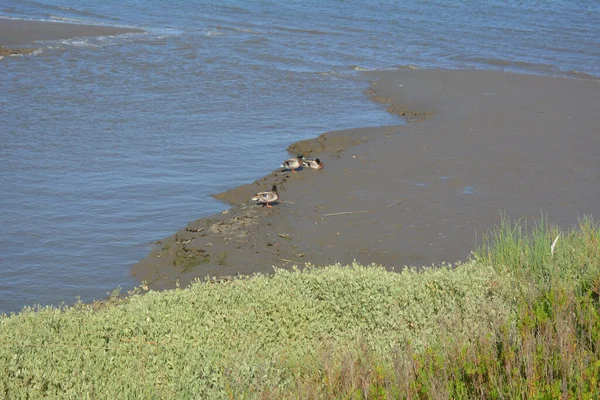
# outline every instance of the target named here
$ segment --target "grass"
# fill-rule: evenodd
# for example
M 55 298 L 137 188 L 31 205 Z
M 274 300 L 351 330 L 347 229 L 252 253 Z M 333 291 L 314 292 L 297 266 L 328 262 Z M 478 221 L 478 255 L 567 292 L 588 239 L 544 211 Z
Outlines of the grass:
M 561 233 L 551 252 L 551 246 L 560 231 L 543 220 L 531 229 L 504 218 L 499 227 L 490 233 L 465 264 L 393 273 L 376 266 L 331 266 L 290 271 L 277 270 L 273 277 L 257 276 L 216 284 L 196 282 L 191 287 L 164 292 L 133 293 L 125 299 L 115 296 L 113 304 L 99 308 L 84 304 L 61 308 L 27 308 L 18 314 L 0 317 L 0 397 L 13 398 L 330 398 L 597 398 L 600 393 L 600 320 L 599 315 L 600 275 L 600 229 L 586 217 L 576 229 Z

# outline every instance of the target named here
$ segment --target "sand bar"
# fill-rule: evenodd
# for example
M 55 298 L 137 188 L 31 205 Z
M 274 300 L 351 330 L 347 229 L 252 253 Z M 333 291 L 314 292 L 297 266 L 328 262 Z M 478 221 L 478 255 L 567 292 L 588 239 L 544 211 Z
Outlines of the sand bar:
M 405 265 L 422 266 L 465 259 L 486 230 L 494 226 L 503 211 L 513 218 L 539 219 L 542 212 L 553 222 L 565 227 L 575 225 L 582 215 L 600 215 L 600 81 L 525 75 L 492 71 L 402 70 L 368 73 L 374 82 L 368 91 L 373 100 L 389 104 L 389 111 L 406 117 L 409 122 L 405 125 L 355 129 L 326 133 L 315 139 L 293 144 L 288 150 L 293 154 L 299 152 L 324 160 L 325 168 L 319 171 L 306 169 L 297 173 L 281 173 L 275 164 L 273 173 L 253 183 L 216 195 L 233 206 L 227 212 L 192 222 L 179 232 L 159 242 L 150 255 L 133 267 L 132 274 L 156 288 L 172 287 L 178 279 L 183 285 L 195 277 L 226 276 L 272 271 L 272 266 L 287 268 L 309 262 L 318 265 L 336 262 L 378 263 L 397 270 Z M 270 188 L 274 182 L 279 186 L 283 202 L 270 209 L 246 203 L 253 193 Z
M 13 50 L 17 50 L 22 47 L 28 46 L 37 41 L 42 41 L 66 39 L 80 37 L 107 36 L 128 33 L 143 33 L 143 30 L 132 28 L 92 25 L 87 25 L 66 23 L 22 20 L 6 19 L 0 18 L 0 46 L 4 47 L 5 51 Z

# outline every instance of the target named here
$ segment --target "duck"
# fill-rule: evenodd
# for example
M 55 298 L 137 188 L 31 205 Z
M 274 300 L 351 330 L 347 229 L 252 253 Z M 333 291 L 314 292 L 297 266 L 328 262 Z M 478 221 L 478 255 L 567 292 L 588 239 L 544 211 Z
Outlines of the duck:
M 324 168 L 324 163 L 318 158 L 315 159 L 304 159 L 303 161 L 303 165 L 310 168 L 319 170 Z
M 276 185 L 273 185 L 271 191 L 265 191 L 256 193 L 250 200 L 256 201 L 260 204 L 267 205 L 265 206 L 269 208 L 273 208 L 270 203 L 276 202 L 279 198 L 279 196 Z
M 296 173 L 295 169 L 296 169 L 300 168 L 303 164 L 303 155 L 299 154 L 297 157 L 288 159 L 283 162 L 281 166 L 282 168 L 291 170 L 294 173 Z

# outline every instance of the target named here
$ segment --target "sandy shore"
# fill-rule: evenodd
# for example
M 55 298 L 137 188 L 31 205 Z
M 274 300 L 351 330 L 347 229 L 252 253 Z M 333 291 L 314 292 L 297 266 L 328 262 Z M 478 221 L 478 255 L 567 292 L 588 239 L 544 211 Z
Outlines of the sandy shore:
M 494 226 L 503 211 L 515 218 L 539 219 L 542 212 L 552 221 L 564 227 L 574 225 L 582 215 L 600 216 L 600 82 L 596 81 L 512 74 L 492 71 L 406 70 L 367 73 L 374 82 L 368 91 L 373 100 L 389 104 L 389 111 L 405 116 L 409 122 L 405 125 L 358 129 L 327 133 L 316 139 L 293 144 L 288 150 L 293 154 L 300 152 L 323 159 L 326 169 L 281 173 L 275 164 L 273 173 L 253 183 L 216 195 L 233 206 L 225 213 L 194 221 L 177 233 L 159 242 L 150 255 L 132 268 L 133 275 L 156 288 L 170 287 L 178 280 L 184 285 L 195 277 L 226 276 L 272 271 L 272 265 L 285 268 L 310 262 L 315 264 L 360 262 L 381 264 L 398 270 L 406 265 L 421 266 L 466 259 L 484 232 Z M 252 193 L 270 188 L 273 183 L 278 183 L 283 201 L 271 209 L 247 203 Z
M 145 31 L 138 29 L 107 26 L 87 25 L 64 23 L 22 20 L 4 19 L 0 18 L 0 56 L 16 54 L 27 54 L 32 52 L 32 46 L 34 42 L 65 39 L 80 37 L 107 36 L 128 33 L 142 33 Z

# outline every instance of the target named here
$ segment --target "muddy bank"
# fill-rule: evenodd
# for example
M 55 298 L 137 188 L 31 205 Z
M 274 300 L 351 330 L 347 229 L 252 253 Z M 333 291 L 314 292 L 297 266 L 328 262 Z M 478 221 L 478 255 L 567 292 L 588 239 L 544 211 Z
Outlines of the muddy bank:
M 534 221 L 543 213 L 552 221 L 564 227 L 575 225 L 579 216 L 599 214 L 600 166 L 597 160 L 600 147 L 600 82 L 489 71 L 398 70 L 367 74 L 375 81 L 367 91 L 373 100 L 389 104 L 389 111 L 404 116 L 409 123 L 403 125 L 349 130 L 330 133 L 289 146 L 290 153 L 318 157 L 325 162 L 325 169 L 282 173 L 275 164 L 273 173 L 255 182 L 214 196 L 233 205 L 222 214 L 198 220 L 158 244 L 149 256 L 133 267 L 134 276 L 156 288 L 172 287 L 178 280 L 184 285 L 195 277 L 225 277 L 272 271 L 272 265 L 285 268 L 310 262 L 316 264 L 343 262 L 376 263 L 398 269 L 405 265 L 422 266 L 465 259 L 486 230 L 497 222 L 502 212 Z M 247 203 L 254 192 L 270 189 L 273 183 L 279 185 L 282 201 L 271 209 Z
M 14 49 L 3 46 L 0 45 L 0 57 L 10 56 L 17 55 L 25 55 L 33 53 L 36 49 L 26 48 L 22 48 Z
M 308 218 L 305 208 L 310 207 L 317 211 L 321 208 L 314 202 L 319 200 L 319 189 L 315 180 L 326 175 L 331 176 L 338 169 L 329 165 L 342 158 L 342 154 L 350 148 L 396 131 L 397 127 L 381 127 L 377 128 L 355 129 L 325 133 L 316 138 L 298 142 L 291 145 L 287 149 L 291 155 L 302 154 L 306 157 L 318 157 L 327 165 L 320 171 L 304 168 L 294 173 L 278 167 L 270 174 L 250 184 L 240 186 L 212 196 L 231 205 L 230 209 L 210 217 L 197 220 L 175 234 L 158 242 L 150 255 L 133 267 L 132 272 L 141 281 L 146 281 L 154 288 L 168 288 L 178 281 L 183 285 L 196 278 L 216 277 L 222 279 L 259 272 L 268 273 L 273 271 L 273 266 L 286 267 L 321 261 L 320 252 L 314 245 L 313 235 L 299 228 L 299 221 L 304 225 L 319 227 L 319 220 L 313 217 Z M 282 199 L 271 209 L 250 201 L 251 196 L 259 191 L 270 190 L 275 183 Z M 297 194 L 296 190 L 304 191 L 305 199 Z M 293 195 L 287 194 L 294 187 Z
M 108 26 L 75 24 L 54 22 L 7 19 L 0 18 L 0 56 L 6 56 L 22 54 L 29 54 L 36 50 L 35 42 L 67 39 L 79 37 L 108 36 L 129 33 L 143 33 L 144 31 L 140 29 Z

